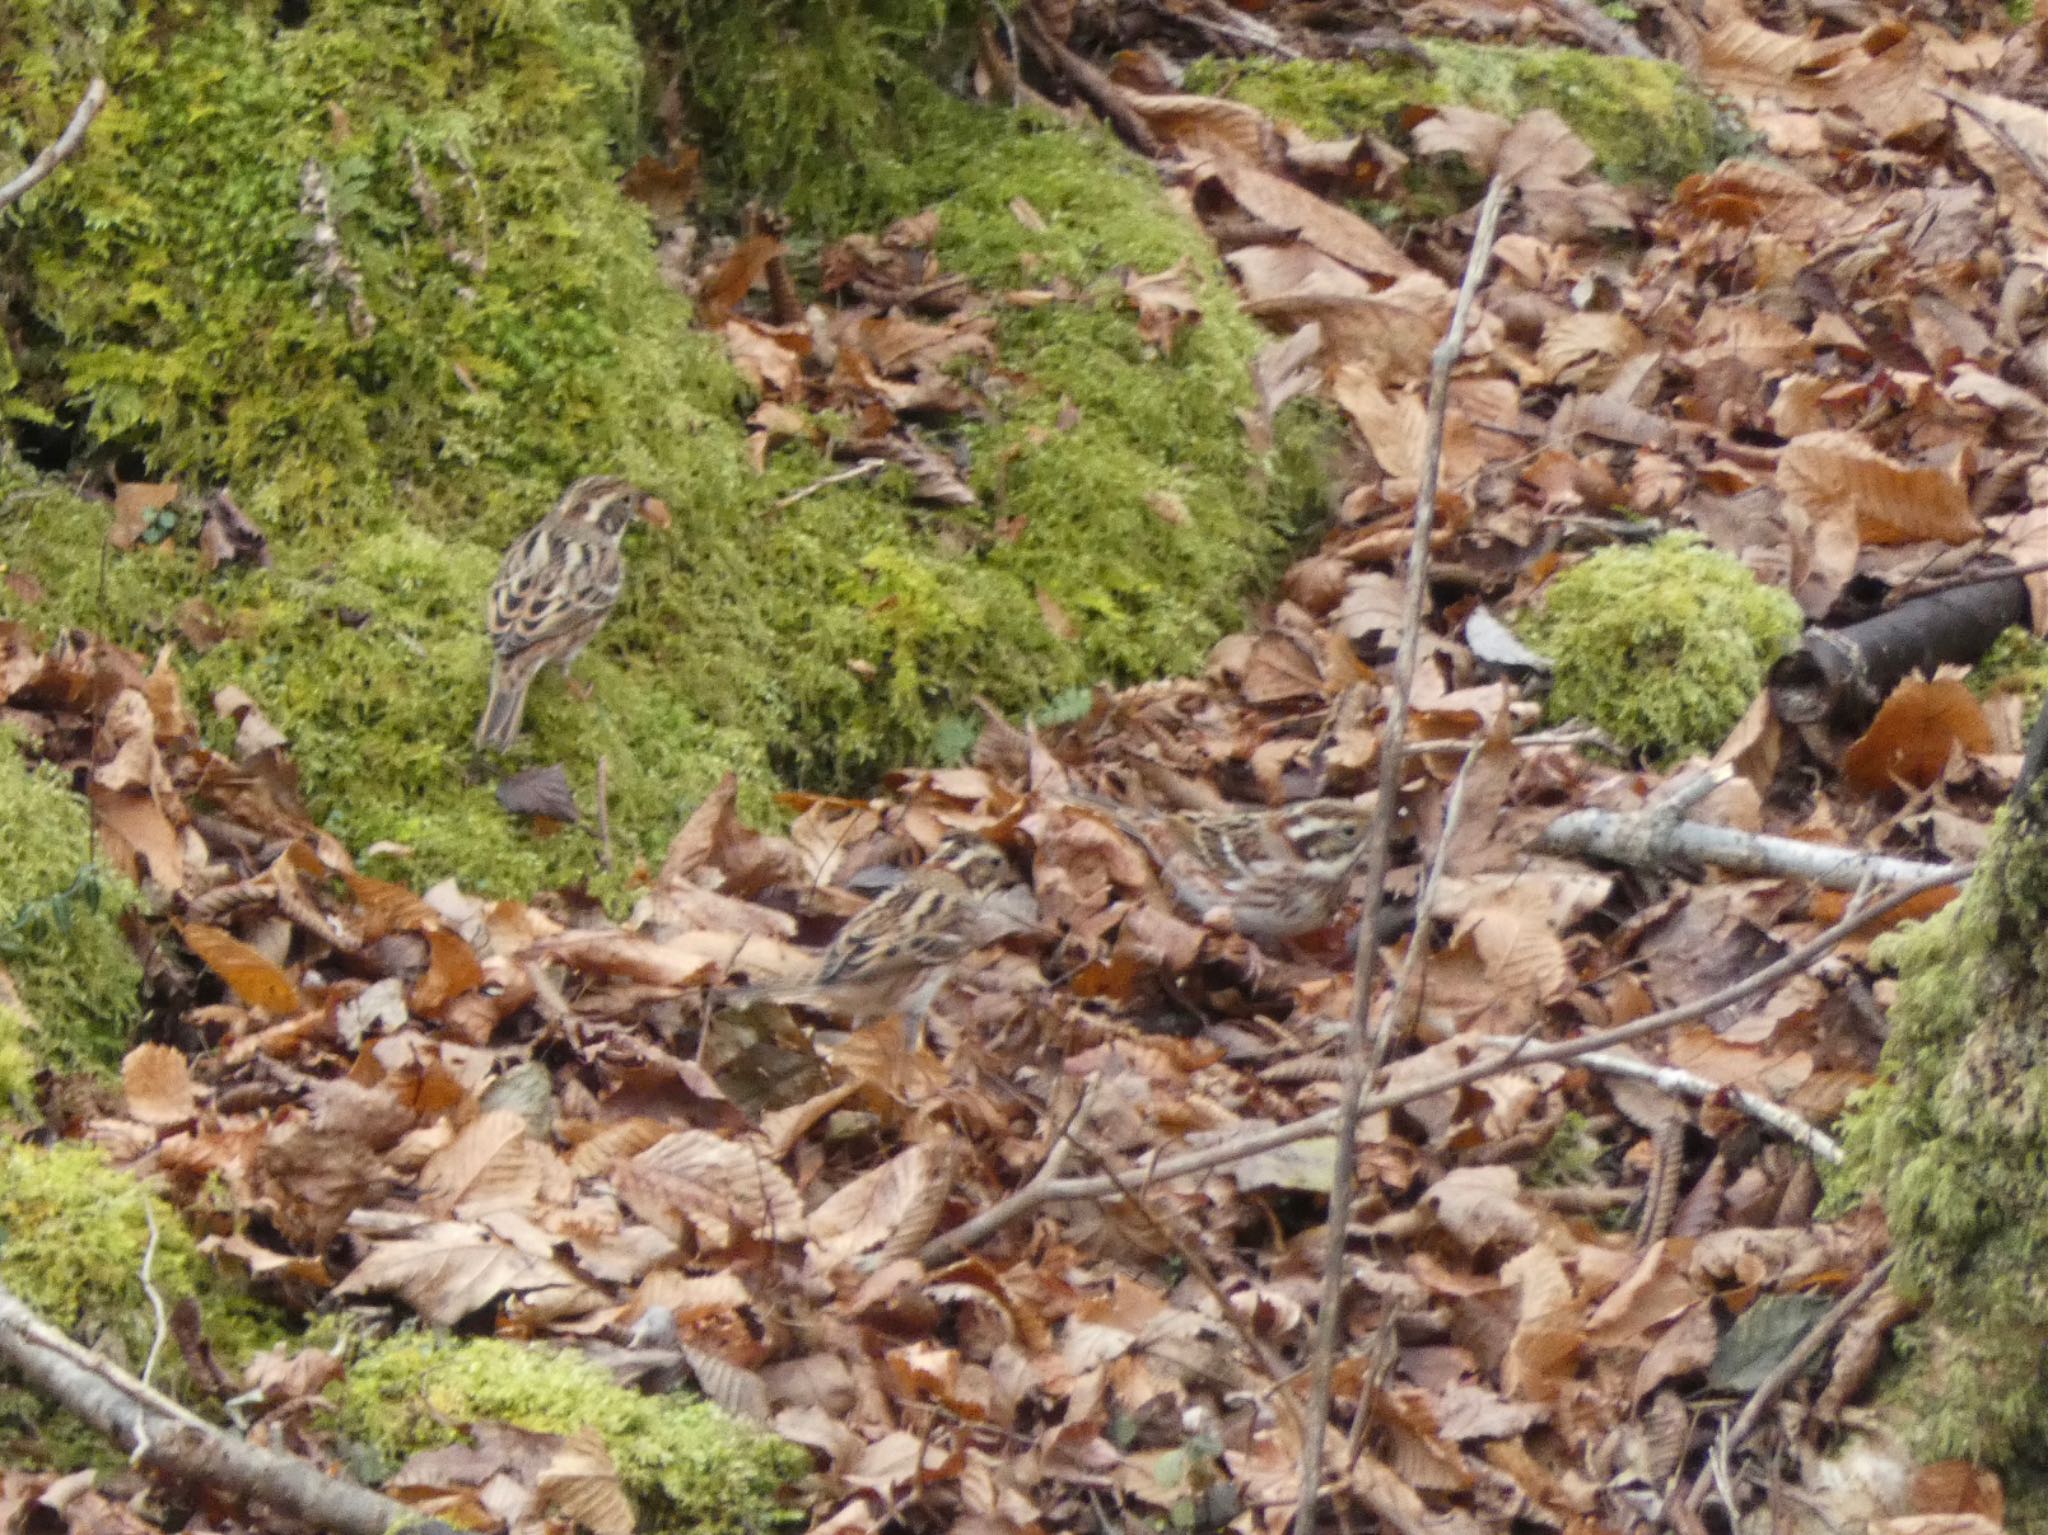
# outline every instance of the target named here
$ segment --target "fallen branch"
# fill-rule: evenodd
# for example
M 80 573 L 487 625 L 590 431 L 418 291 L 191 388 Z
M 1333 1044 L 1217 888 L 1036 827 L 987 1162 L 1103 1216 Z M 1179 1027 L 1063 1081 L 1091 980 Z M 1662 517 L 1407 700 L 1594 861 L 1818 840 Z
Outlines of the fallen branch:
M 1828 1164 L 1840 1163 L 1843 1153 L 1840 1143 L 1792 1111 L 1749 1091 L 1728 1086 L 1677 1067 L 1661 1066 L 1616 1052 L 1594 1051 L 1579 1057 L 1579 1064 L 1608 1075 L 1619 1076 L 1647 1083 L 1672 1096 L 1700 1100 L 1724 1096 L 1749 1115 Z
M 1557 818 L 1535 841 L 1539 850 L 1649 869 L 1667 868 L 1686 859 L 1747 875 L 1801 878 L 1828 889 L 1856 890 L 1870 883 L 1896 886 L 1941 875 L 1957 878 L 1955 868 L 1687 821 L 1656 807 L 1637 812 L 1574 811 Z
M 1474 303 L 1485 276 L 1510 183 L 1496 175 L 1482 201 L 1476 231 L 1446 335 L 1432 354 L 1429 396 L 1402 615 L 1381 751 L 1378 797 L 1369 837 L 1342 1096 L 1337 1112 L 1335 1164 L 1327 1227 L 1328 1243 L 1303 1434 L 1299 1497 L 1294 1524 L 1296 1535 L 1315 1535 L 1321 1487 L 1324 1430 L 1328 1422 L 1348 1267 L 1346 1235 L 1356 1191 L 1357 1133 L 1365 1092 L 1377 1074 L 1389 1046 L 1395 1007 L 1390 1001 L 1385 1027 L 1373 1031 L 1369 1015 L 1379 970 L 1379 945 L 1374 942 L 1391 858 L 1394 825 L 1406 761 L 1406 728 L 1418 660 L 1452 368 L 1462 353 Z
M 381 1535 L 399 1523 L 430 1535 L 455 1535 L 445 1523 L 422 1519 L 400 1502 L 327 1474 L 302 1460 L 257 1446 L 212 1425 L 49 1325 L 9 1290 L 0 1285 L 0 1357 L 40 1393 L 128 1452 L 135 1462 L 159 1472 L 181 1486 L 262 1506 L 335 1535 Z
M 1535 1047 L 1511 1040 L 1488 1058 L 1426 1080 L 1366 1097 L 1360 1107 L 1362 1114 L 1380 1112 L 1470 1085 L 1514 1067 L 1567 1061 L 1701 1018 L 1747 999 L 1806 969 L 1862 928 L 1933 889 L 1963 881 L 1970 870 L 1962 869 L 1890 891 L 1880 899 L 1853 903 L 1840 920 L 1813 939 L 1764 968 L 1709 995 L 1579 1039 Z M 1334 1131 L 1340 1112 L 1334 1108 L 1290 1124 L 1266 1129 L 1175 1157 L 1155 1157 L 1146 1171 L 1148 1184 L 1214 1171 L 1258 1154 Z M 1048 1178 L 1040 1177 L 974 1219 L 968 1242 L 979 1241 L 1011 1221 L 1048 1203 L 1116 1197 L 1118 1185 L 1102 1177 Z M 932 1245 L 949 1241 L 956 1233 L 947 1233 Z
M 47 177 L 80 146 L 89 127 L 108 100 L 108 88 L 103 78 L 95 76 L 66 127 L 57 139 L 43 150 L 24 171 L 0 188 L 0 211 L 6 210 Z
M 1033 4 L 1022 6 L 1017 29 L 1023 40 L 1048 71 L 1064 79 L 1115 127 L 1131 148 L 1146 157 L 1158 157 L 1161 145 L 1144 119 L 1124 97 L 1122 91 L 1099 68 L 1052 35 Z

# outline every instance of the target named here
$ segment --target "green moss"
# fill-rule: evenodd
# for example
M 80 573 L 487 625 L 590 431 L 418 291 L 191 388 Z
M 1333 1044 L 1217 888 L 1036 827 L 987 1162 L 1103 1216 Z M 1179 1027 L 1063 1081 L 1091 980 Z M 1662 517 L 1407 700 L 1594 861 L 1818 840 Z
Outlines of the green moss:
M 873 162 L 878 153 L 899 160 L 918 142 L 904 122 L 903 99 L 927 93 L 930 78 L 958 76 L 970 48 L 977 7 L 962 0 L 646 0 L 635 8 L 658 71 L 672 71 L 688 133 L 707 150 L 715 198 L 767 198 L 807 223 L 829 226 L 874 208 Z
M 2037 704 L 2048 689 L 2048 643 L 2024 628 L 2015 626 L 2003 632 L 1970 671 L 1968 685 L 1980 698 L 2000 693 L 2018 693 L 2030 705 Z
M 218 1273 L 200 1252 L 176 1211 L 130 1176 L 109 1166 L 98 1149 L 70 1142 L 45 1148 L 0 1144 L 0 1281 L 51 1323 L 137 1372 L 146 1360 L 157 1324 L 140 1278 L 150 1239 L 146 1202 L 160 1233 L 149 1273 L 168 1307 L 189 1296 L 199 1302 L 209 1341 L 231 1367 L 281 1336 L 276 1317 Z M 159 1361 L 158 1385 L 177 1394 L 183 1371 L 176 1346 L 167 1346 Z
M 117 96 L 82 153 L 0 229 L 16 387 L 0 408 L 66 427 L 73 447 L 138 472 L 227 485 L 273 539 L 275 570 L 204 576 L 188 546 L 99 559 L 104 512 L 3 467 L 0 491 L 37 532 L 15 546 L 45 598 L 4 605 L 47 629 L 85 622 L 134 643 L 180 638 L 165 622 L 180 602 L 203 596 L 229 624 L 227 643 L 180 660 L 197 696 L 239 681 L 291 740 L 316 811 L 353 840 L 411 843 L 416 874 L 509 894 L 589 874 L 594 850 L 581 832 L 539 843 L 471 783 L 467 741 L 486 688 L 480 613 L 497 554 L 579 472 L 617 468 L 671 503 L 676 530 L 631 535 L 626 600 L 578 670 L 597 695 L 588 708 L 543 677 L 513 767 L 562 760 L 589 808 L 599 758 L 609 759 L 613 831 L 629 853 L 658 851 L 687 803 L 729 765 L 760 795 L 774 778 L 845 788 L 924 753 L 979 692 L 1016 711 L 1102 679 L 1124 682 L 1196 665 L 1321 506 L 1320 418 L 1293 408 L 1270 456 L 1251 453 L 1237 411 L 1253 402 L 1245 364 L 1263 338 L 1235 308 L 1215 257 L 1144 166 L 1103 137 L 958 102 L 915 73 L 859 54 L 834 63 L 887 89 L 887 132 L 858 134 L 860 209 L 876 222 L 945 202 L 938 256 L 991 294 L 1064 277 L 1080 296 L 1040 308 L 997 305 L 998 366 L 979 378 L 990 406 L 931 439 L 964 456 L 982 507 L 942 514 L 910 502 L 900 474 L 774 506 L 833 467 L 805 448 L 784 449 L 756 476 L 745 453 L 743 384 L 656 270 L 647 218 L 614 184 L 633 154 L 642 81 L 626 6 L 605 0 L 316 6 L 304 26 L 278 26 L 273 5 L 163 0 L 143 17 L 87 0 L 45 0 L 0 20 L 0 98 L 19 120 L 0 137 L 0 164 L 56 131 L 88 67 L 104 69 Z M 1205 312 L 1165 359 L 1149 355 L 1120 277 L 1178 262 Z M 310 163 L 325 194 L 339 265 L 313 262 L 303 176 Z M 1172 526 L 1146 504 L 1164 493 L 1190 508 L 1191 526 Z M 1071 639 L 1047 627 L 1041 590 L 1073 620 Z M 1034 233 L 1010 209 L 1021 196 L 1050 226 Z M 52 57 L 34 52 L 54 29 L 72 40 Z
M 494 1420 L 538 1432 L 564 1434 L 591 1427 L 603 1434 L 644 1530 L 709 1535 L 756 1530 L 782 1522 L 776 1501 L 781 1490 L 810 1469 L 810 1457 L 800 1448 L 739 1423 L 708 1402 L 645 1395 L 616 1385 L 602 1369 L 567 1351 L 490 1339 L 452 1340 L 422 1333 L 394 1337 L 351 1365 L 338 1389 L 337 1405 L 342 1429 L 393 1463 L 415 1452 L 457 1442 L 468 1423 Z
M 1687 536 L 1668 536 L 1647 547 L 1604 549 L 1557 578 L 1521 626 L 1524 639 L 1556 662 L 1555 682 L 1548 706 L 1551 717 L 1590 719 L 1623 745 L 1666 756 L 1716 746 L 1757 695 L 1769 665 L 1799 636 L 1801 614 L 1787 593 L 1760 585 L 1741 564 Z
M 1606 1149 L 1580 1113 L 1572 1112 L 1565 1116 L 1537 1154 L 1525 1181 L 1532 1187 L 1568 1187 L 1598 1183 L 1598 1164 Z
M 2048 1056 L 2037 1020 L 2048 993 L 2048 867 L 2037 817 L 2019 819 L 2002 812 L 1989 852 L 1962 897 L 1934 918 L 1888 937 L 1873 956 L 1898 966 L 1899 986 L 1878 1084 L 1854 1102 L 1844 1128 L 1845 1161 L 1831 1179 L 1830 1202 L 1837 1207 L 1869 1191 L 1881 1196 L 1898 1261 L 1891 1283 L 1927 1306 L 1927 1322 L 1900 1341 L 1907 1365 L 1897 1392 L 1924 1452 L 1933 1457 L 1960 1457 L 1997 1467 L 2016 1485 L 2042 1486 L 2048 1472 L 2048 1395 L 2037 1363 L 2048 1336 L 2048 1285 L 2042 1260 L 2048 1246 Z
M 1390 132 L 1392 114 L 1410 105 L 1467 105 L 1514 119 L 1540 107 L 1556 111 L 1593 150 L 1602 175 L 1619 182 L 1646 181 L 1666 185 L 1710 167 L 1735 149 L 1737 140 L 1715 109 L 1675 65 L 1560 49 L 1523 48 L 1428 40 L 1422 44 L 1434 68 L 1401 59 L 1382 67 L 1360 62 L 1203 59 L 1190 67 L 1188 88 L 1240 99 L 1321 138 Z
M 13 978 L 34 1025 L 33 1048 L 45 1063 L 61 1069 L 114 1066 L 125 1052 L 140 1011 L 141 968 L 120 926 L 120 916 L 136 902 L 134 888 L 97 865 L 86 806 L 54 769 L 27 763 L 12 742 L 0 737 L 0 843 L 8 852 L 0 873 L 0 962 Z M 16 1075 L 22 1038 L 20 1017 L 8 1010 L 11 1025 L 0 1029 L 0 1089 L 17 1106 L 27 1101 Z

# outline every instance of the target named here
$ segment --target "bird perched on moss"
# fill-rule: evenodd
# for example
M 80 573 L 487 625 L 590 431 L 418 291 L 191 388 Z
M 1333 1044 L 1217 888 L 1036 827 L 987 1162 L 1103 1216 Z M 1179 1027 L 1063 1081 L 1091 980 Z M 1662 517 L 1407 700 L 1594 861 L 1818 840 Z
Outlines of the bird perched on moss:
M 620 542 L 636 515 L 666 528 L 670 518 L 665 504 L 625 480 L 611 476 L 587 476 L 570 485 L 553 509 L 508 549 L 489 598 L 487 622 L 494 653 L 489 699 L 474 738 L 478 750 L 506 750 L 518 734 L 529 686 L 544 664 L 558 662 L 566 678 L 570 665 L 600 629 L 620 596 L 625 576 Z
M 1277 809 L 1206 812 L 1139 811 L 1092 797 L 1075 796 L 1075 803 L 1103 813 L 1148 851 L 1177 902 L 1210 929 L 1239 934 L 1256 942 L 1300 936 L 1329 924 L 1343 903 L 1366 846 L 1374 802 L 1325 799 L 1304 801 Z

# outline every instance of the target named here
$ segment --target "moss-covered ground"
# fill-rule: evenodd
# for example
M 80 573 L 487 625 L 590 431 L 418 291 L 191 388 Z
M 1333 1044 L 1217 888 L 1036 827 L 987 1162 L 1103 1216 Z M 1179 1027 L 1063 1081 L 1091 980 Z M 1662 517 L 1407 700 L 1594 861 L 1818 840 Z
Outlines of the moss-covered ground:
M 132 887 L 97 864 L 85 803 L 53 768 L 27 763 L 16 743 L 0 734 L 0 846 L 7 850 L 0 874 L 0 962 L 20 993 L 21 1009 L 0 1004 L 0 1112 L 24 1113 L 31 1104 L 37 1060 L 61 1069 L 113 1066 L 128 1049 L 140 1010 L 141 968 L 119 922 L 137 898 Z
M 151 1215 L 158 1231 L 147 1274 L 168 1307 L 188 1298 L 198 1302 L 206 1342 L 230 1370 L 286 1335 L 283 1320 L 214 1269 L 172 1207 L 88 1146 L 67 1143 L 45 1148 L 0 1144 L 0 1281 L 44 1319 L 119 1364 L 140 1374 L 155 1338 L 156 1319 L 143 1285 L 144 1259 L 151 1249 Z M 108 1460 L 111 1447 L 82 1425 L 54 1413 L 25 1388 L 11 1384 L 0 1390 L 0 1449 L 8 1464 L 65 1468 Z M 173 1397 L 185 1397 L 188 1381 L 180 1350 L 166 1341 L 151 1381 Z
M 1887 938 L 1873 956 L 1898 968 L 1899 984 L 1879 1083 L 1853 1103 L 1844 1136 L 1847 1159 L 1831 1178 L 1831 1201 L 1838 1206 L 1874 1192 L 1881 1198 L 1898 1260 L 1890 1283 L 1928 1308 L 1904 1339 L 1905 1366 L 1893 1389 L 1930 1458 L 1955 1457 L 1997 1467 L 2024 1514 L 2012 1528 L 2041 1528 L 2048 1513 L 2048 1380 L 2040 1369 L 2048 1328 L 2048 1055 L 2039 1021 L 2048 1000 L 2048 858 L 2040 813 L 2018 814 L 2002 812 L 1991 848 L 1962 897 L 1932 919 Z
M 856 784 L 924 751 L 979 690 L 1016 709 L 1099 679 L 1128 680 L 1195 664 L 1323 504 L 1312 419 L 1292 413 L 1271 457 L 1252 453 L 1237 412 L 1252 401 L 1245 363 L 1262 338 L 1234 308 L 1212 253 L 1143 166 L 1100 136 L 958 101 L 919 77 L 894 82 L 890 137 L 862 165 L 863 212 L 878 220 L 944 201 L 937 256 L 990 294 L 1067 279 L 1074 301 L 999 310 L 999 372 L 981 379 L 993 408 L 936 440 L 967 458 L 982 507 L 943 514 L 912 504 L 898 475 L 773 505 L 834 466 L 805 447 L 781 450 L 758 477 L 746 461 L 742 381 L 657 273 L 647 217 L 616 186 L 639 137 L 640 57 L 627 8 L 594 0 L 524 5 L 317 5 L 294 27 L 272 5 L 162 2 L 143 15 L 93 0 L 39 0 L 0 19 L 0 157 L 22 154 L 57 131 L 90 68 L 105 70 L 116 94 L 84 152 L 0 230 L 10 334 L 6 412 L 39 452 L 199 486 L 225 484 L 273 540 L 274 571 L 203 575 L 187 527 L 160 547 L 100 560 L 106 510 L 8 469 L 8 557 L 44 591 L 0 606 L 46 628 L 88 622 L 131 644 L 175 640 L 196 694 L 233 677 L 288 734 L 317 806 L 350 841 L 410 844 L 415 875 L 522 893 L 592 871 L 588 838 L 539 839 L 505 822 L 467 754 L 487 662 L 478 617 L 499 550 L 579 472 L 614 469 L 636 477 L 677 512 L 674 532 L 635 531 L 622 610 L 578 669 L 597 694 L 585 708 L 547 677 L 535 688 L 528 744 L 510 765 L 564 760 L 589 809 L 598 759 L 609 758 L 611 823 L 631 853 L 657 850 L 687 804 L 730 766 L 751 783 Z M 1186 263 L 1205 314 L 1165 358 L 1153 355 L 1121 297 L 1121 274 Z M 193 597 L 210 603 L 229 638 L 200 656 L 171 621 Z M 1146 505 L 1163 491 L 1194 514 L 1179 527 Z M 1073 621 L 1072 639 L 1047 627 L 1041 590 Z M 1011 211 L 1020 197 L 1048 226 L 1035 233 Z
M 458 1340 L 407 1333 L 378 1346 L 353 1363 L 335 1393 L 342 1431 L 395 1466 L 407 1455 L 458 1441 L 469 1424 L 487 1420 L 562 1435 L 593 1427 L 603 1435 L 644 1531 L 723 1535 L 770 1530 L 786 1521 L 776 1499 L 783 1488 L 811 1468 L 807 1451 L 741 1424 L 707 1402 L 676 1394 L 654 1397 L 616 1385 L 600 1367 L 564 1351 L 487 1339 Z
M 1319 137 L 1342 138 L 1365 132 L 1396 133 L 1393 116 L 1410 105 L 1464 105 L 1513 119 L 1540 107 L 1557 112 L 1592 149 L 1602 175 L 1617 182 L 1644 181 L 1666 185 L 1708 168 L 1740 147 L 1735 128 L 1674 64 L 1597 55 L 1575 50 L 1495 46 L 1431 39 L 1420 44 L 1430 64 L 1399 58 L 1370 62 L 1260 59 L 1199 61 L 1189 70 L 1189 88 L 1232 96 Z

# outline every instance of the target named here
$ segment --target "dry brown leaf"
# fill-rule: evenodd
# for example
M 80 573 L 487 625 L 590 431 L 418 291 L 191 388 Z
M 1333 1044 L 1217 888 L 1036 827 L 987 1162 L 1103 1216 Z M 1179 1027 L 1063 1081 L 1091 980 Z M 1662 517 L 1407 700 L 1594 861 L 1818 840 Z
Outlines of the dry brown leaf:
M 1220 183 L 1248 213 L 1266 223 L 1295 234 L 1327 254 L 1370 276 L 1393 279 L 1418 273 L 1417 265 L 1399 252 L 1380 231 L 1364 219 L 1330 203 L 1290 181 L 1245 162 L 1227 158 L 1212 158 L 1202 163 L 1193 174 L 1197 182 L 1210 178 Z
M 564 1516 L 597 1535 L 634 1535 L 636 1519 L 602 1433 L 596 1428 L 583 1428 L 570 1435 L 539 1476 L 535 1489 L 541 1507 Z
M 1939 781 L 1953 753 L 1978 756 L 1993 749 L 1993 733 L 1980 703 L 1961 681 L 1908 678 L 1886 700 L 1864 735 L 1847 750 L 1842 763 L 1843 780 L 1865 793 L 1878 793 L 1901 786 L 1924 790 Z
M 219 927 L 201 923 L 182 923 L 177 928 L 187 947 L 227 984 L 237 997 L 249 1006 L 283 1016 L 299 1012 L 305 1004 L 293 978 L 261 953 Z
M 1982 536 L 1984 530 L 1972 512 L 1965 488 L 1953 477 L 1935 468 L 1902 465 L 1883 455 L 1854 433 L 1829 431 L 1799 437 L 1787 445 L 1778 459 L 1777 482 L 1789 505 L 1814 514 L 1819 508 L 1846 507 L 1854 513 L 1861 541 L 1882 546 L 1929 539 L 1958 545 Z
M 147 1042 L 130 1051 L 122 1062 L 122 1083 L 129 1115 L 149 1125 L 164 1126 L 181 1123 L 194 1117 L 197 1110 L 196 1096 L 185 1055 L 168 1045 Z
M 511 1294 L 523 1303 L 557 1315 L 589 1309 L 604 1299 L 558 1263 L 520 1251 L 479 1228 L 466 1225 L 428 1227 L 420 1236 L 375 1245 L 365 1259 L 333 1290 L 336 1296 L 395 1293 L 427 1323 L 450 1328 L 472 1313 Z

